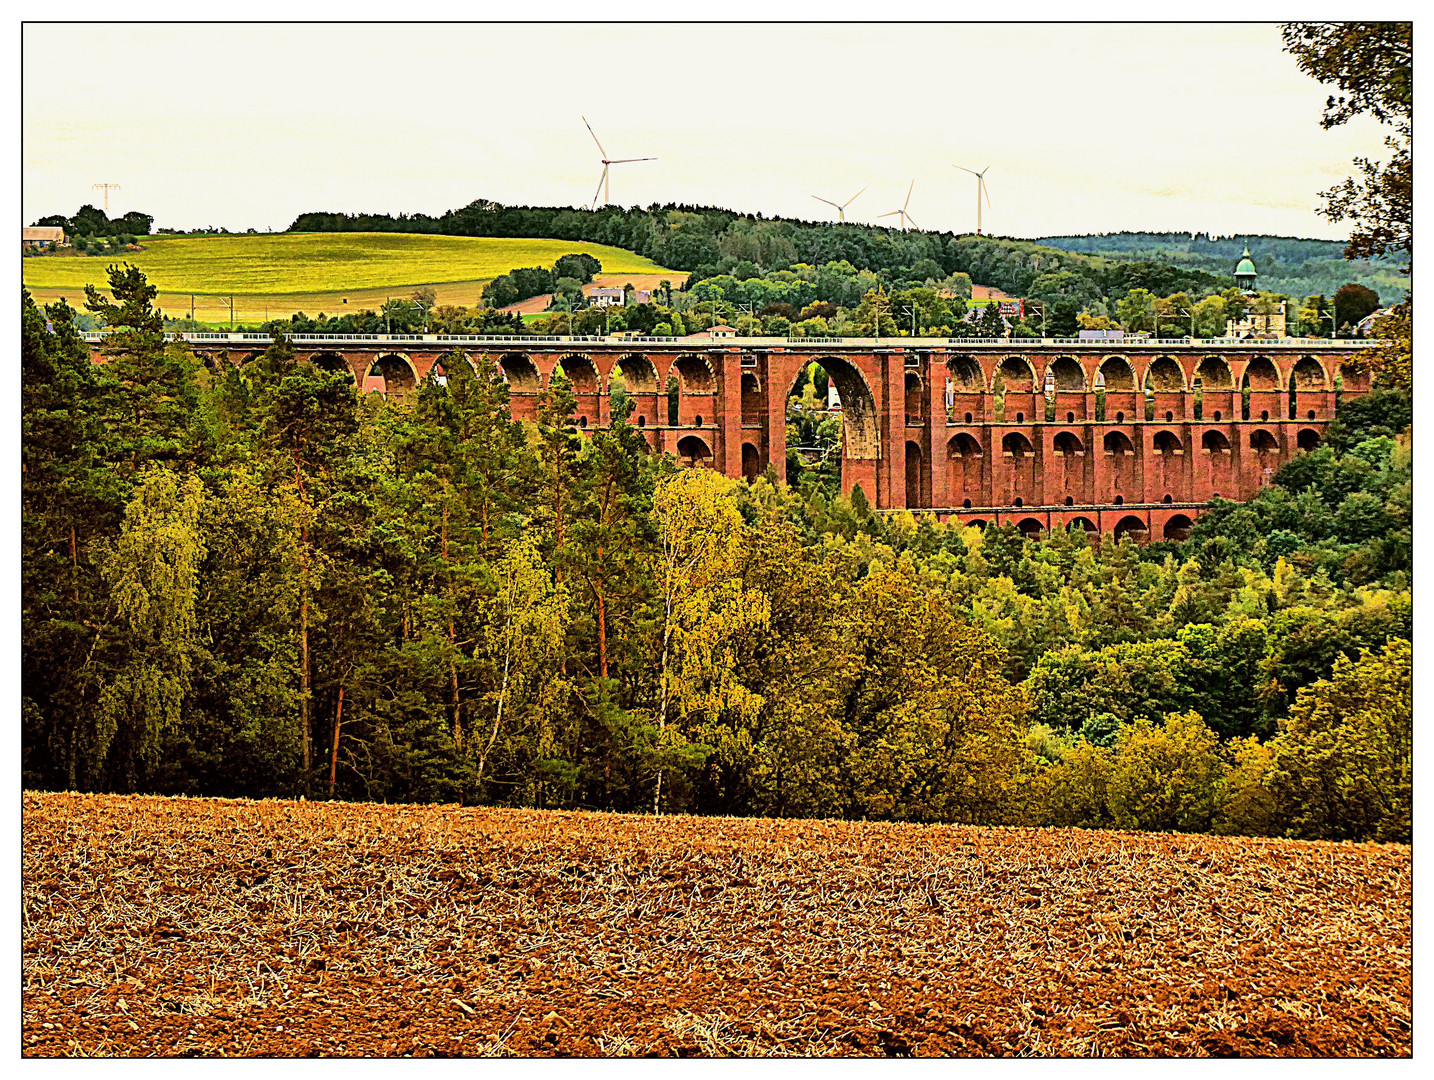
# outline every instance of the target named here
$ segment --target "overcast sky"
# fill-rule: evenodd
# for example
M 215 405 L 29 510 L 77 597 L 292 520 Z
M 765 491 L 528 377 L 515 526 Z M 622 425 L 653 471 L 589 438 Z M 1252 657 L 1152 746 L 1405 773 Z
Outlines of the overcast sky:
M 27 26 L 23 32 L 23 208 L 26 221 L 101 200 L 93 182 L 116 182 L 110 213 L 143 209 L 162 227 L 286 228 L 303 210 L 441 212 L 482 197 L 508 204 L 587 204 L 602 167 L 580 116 L 585 114 L 613 158 L 658 155 L 658 161 L 613 166 L 611 194 L 615 203 L 688 202 L 811 219 L 833 214 L 811 195 L 843 201 L 866 185 L 847 217 L 866 222 L 901 205 L 914 178 L 909 213 L 921 227 L 968 230 L 975 226 L 975 180 L 950 166 L 990 167 L 986 232 L 1018 236 L 1147 229 L 1344 237 L 1347 230 L 1317 217 L 1318 192 L 1349 174 L 1353 156 L 1382 153 L 1382 130 L 1365 118 L 1328 132 L 1317 124 L 1328 89 L 1298 72 L 1272 24 L 1173 26 L 235 26 Z

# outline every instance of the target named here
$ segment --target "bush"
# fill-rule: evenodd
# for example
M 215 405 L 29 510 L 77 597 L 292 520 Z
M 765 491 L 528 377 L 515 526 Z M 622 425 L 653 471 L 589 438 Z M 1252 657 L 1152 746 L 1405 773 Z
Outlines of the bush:
M 1252 737 L 1233 740 L 1225 746 L 1230 769 L 1226 772 L 1224 798 L 1212 831 L 1224 835 L 1266 836 L 1275 832 L 1277 817 L 1274 797 L 1267 784 L 1272 756 L 1270 747 Z
M 1107 803 L 1107 788 L 1112 762 L 1112 752 L 1078 738 L 1064 752 L 1059 763 L 1042 771 L 1038 788 L 1038 802 L 1041 806 L 1043 823 L 1058 826 L 1104 827 L 1112 823 Z
M 1410 842 L 1412 829 L 1412 647 L 1408 641 L 1395 640 L 1376 653 L 1362 651 L 1357 662 L 1342 656 L 1335 663 L 1332 676 L 1300 689 L 1290 715 L 1268 747 L 1270 758 L 1264 782 L 1271 794 L 1278 831 L 1288 836 L 1318 839 Z
M 1107 800 L 1112 819 L 1121 828 L 1155 831 L 1208 832 L 1221 802 L 1224 774 L 1217 736 L 1196 712 L 1168 715 L 1160 726 L 1141 720 L 1127 726 L 1121 732 L 1108 777 Z

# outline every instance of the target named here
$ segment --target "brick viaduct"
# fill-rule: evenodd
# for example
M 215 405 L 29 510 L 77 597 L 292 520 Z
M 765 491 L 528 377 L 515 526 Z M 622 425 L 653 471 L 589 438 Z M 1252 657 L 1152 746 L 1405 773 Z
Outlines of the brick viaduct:
M 1368 377 L 1350 364 L 1367 342 L 1290 339 L 1267 341 L 1186 338 L 1120 342 L 1065 339 L 930 339 L 614 338 L 403 335 L 291 337 L 299 358 L 351 373 L 358 384 L 380 374 L 389 394 L 408 393 L 454 350 L 494 358 L 508 378 L 515 418 L 532 418 L 550 377 L 560 365 L 577 395 L 576 425 L 589 431 L 609 424 L 609 383 L 617 371 L 636 407 L 630 418 L 653 449 L 734 477 L 757 477 L 773 462 L 784 475 L 788 397 L 803 367 L 816 360 L 828 374 L 843 403 L 842 490 L 860 484 L 879 510 L 914 509 L 971 523 L 1015 523 L 1028 533 L 1080 524 L 1088 531 L 1179 539 L 1211 496 L 1247 500 L 1266 484 L 1284 460 L 1321 442 L 1341 396 L 1368 392 Z M 193 349 L 209 362 L 245 362 L 268 346 L 267 335 L 184 334 Z M 675 423 L 670 423 L 667 386 L 672 375 L 680 382 Z M 97 356 L 102 337 L 88 334 Z

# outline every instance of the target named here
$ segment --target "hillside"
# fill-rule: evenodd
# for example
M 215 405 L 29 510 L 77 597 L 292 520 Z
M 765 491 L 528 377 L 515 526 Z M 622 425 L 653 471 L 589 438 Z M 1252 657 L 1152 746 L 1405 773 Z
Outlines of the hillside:
M 1408 1056 L 1411 1051 L 1411 863 L 1409 847 L 1079 831 L 485 810 L 459 808 L 27 794 L 23 801 L 22 1041 L 25 1055 L 682 1055 L 1255 1055 Z
M 1212 237 L 1207 234 L 1125 232 L 1078 236 L 1050 236 L 1038 238 L 1037 243 L 1064 251 L 1125 261 L 1154 261 L 1227 276 L 1247 245 L 1259 271 L 1258 287 L 1301 297 L 1318 294 L 1330 296 L 1344 283 L 1355 282 L 1376 290 L 1385 303 L 1395 303 L 1408 293 L 1408 276 L 1399 272 L 1408 259 L 1344 260 L 1344 242 L 1264 235 Z
M 887 288 L 963 272 L 976 283 L 1056 304 L 1065 299 L 1079 309 L 1096 301 L 1115 302 L 1139 287 L 1162 297 L 1181 290 L 1198 299 L 1233 285 L 1233 261 L 1225 248 L 1244 239 L 1212 242 L 1209 251 L 1186 236 L 1183 250 L 1173 234 L 1113 234 L 1101 237 L 1056 237 L 1036 240 L 768 217 L 713 207 L 672 204 L 642 208 L 606 207 L 594 210 L 559 207 L 508 206 L 481 199 L 441 215 L 304 213 L 290 227 L 295 231 L 390 232 L 466 236 L 555 236 L 623 247 L 663 265 L 690 272 L 693 281 L 728 273 L 742 278 L 804 264 L 850 263 L 856 270 L 872 271 Z M 1251 242 L 1268 241 L 1255 255 L 1262 271 L 1260 287 L 1302 296 L 1321 291 L 1328 295 L 1350 280 L 1371 285 L 1385 299 L 1398 299 L 1407 283 L 1392 265 L 1345 264 L 1334 242 L 1250 237 Z
M 465 236 L 561 236 L 625 248 L 665 266 L 689 272 L 693 281 L 728 273 L 744 278 L 801 264 L 849 263 L 852 268 L 872 271 L 886 287 L 964 272 L 975 282 L 1021 296 L 1123 297 L 1131 288 L 1147 288 L 1163 296 L 1180 288 L 1201 296 L 1233 284 L 1228 269 L 1217 275 L 1160 262 L 1126 262 L 1067 252 L 1020 239 L 769 217 L 720 208 L 672 204 L 642 208 L 605 207 L 595 210 L 555 207 L 509 206 L 477 199 L 466 206 L 440 215 L 304 213 L 291 226 L 291 231 L 388 232 Z
M 143 270 L 160 292 L 160 305 L 169 315 L 187 314 L 193 293 L 199 318 L 228 319 L 227 296 L 234 295 L 238 319 L 324 310 L 330 313 L 380 307 L 388 296 L 404 296 L 420 285 L 434 285 L 440 304 L 475 305 L 484 283 L 515 267 L 550 265 L 563 254 L 582 252 L 600 260 L 604 275 L 669 273 L 662 266 L 622 248 L 562 239 L 488 238 L 394 234 L 283 233 L 202 237 L 143 237 L 143 250 L 124 257 Z M 105 286 L 106 268 L 116 259 L 73 256 L 50 256 L 22 259 L 22 281 L 43 303 L 62 295 L 78 306 L 84 285 Z

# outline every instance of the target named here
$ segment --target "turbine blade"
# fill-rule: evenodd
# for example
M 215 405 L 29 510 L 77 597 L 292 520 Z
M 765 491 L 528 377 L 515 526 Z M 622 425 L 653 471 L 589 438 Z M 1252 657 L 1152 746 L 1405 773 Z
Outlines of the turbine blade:
M 608 174 L 608 167 L 605 165 L 597 185 L 592 203 L 594 208 L 597 203 L 597 199 L 602 190 L 603 186 Z
M 657 160 L 657 157 L 638 157 L 640 158 L 628 159 L 617 159 L 607 162 L 607 164 L 627 163 L 632 162 L 653 160 Z
M 919 226 L 909 214 L 905 214 L 905 220 L 914 228 L 919 228 Z
M 985 195 L 987 205 L 989 209 L 991 205 L 989 197 L 989 191 L 983 180 L 981 185 L 982 191 Z
M 591 128 L 590 124 L 586 120 L 584 115 L 583 121 L 600 150 L 603 158 L 606 159 L 606 152 L 602 145 Z
M 880 218 L 891 216 L 896 216 L 902 213 L 900 210 L 882 214 L 876 216 Z
M 909 203 L 912 192 L 914 189 L 914 178 L 909 186 L 909 188 L 905 203 L 903 205 L 903 210 Z
M 843 208 L 850 205 L 856 198 L 866 190 L 867 190 L 866 186 L 865 186 L 843 204 L 841 204 Z
M 812 195 L 812 197 L 817 200 L 837 208 L 840 209 L 843 207 L 836 203 L 818 196 Z
M 973 175 L 980 175 L 974 172 L 974 171 L 958 165 L 951 166 L 967 172 Z

